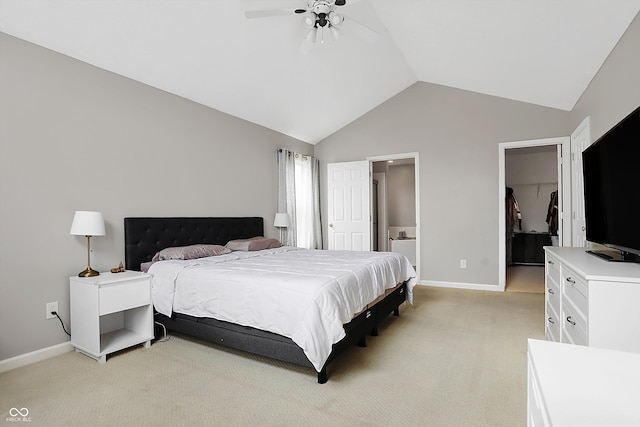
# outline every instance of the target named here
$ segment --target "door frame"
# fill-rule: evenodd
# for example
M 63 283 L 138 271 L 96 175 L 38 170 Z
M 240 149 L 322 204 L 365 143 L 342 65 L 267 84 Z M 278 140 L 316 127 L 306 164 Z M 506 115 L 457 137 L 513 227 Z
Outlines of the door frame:
M 581 153 L 592 143 L 590 128 L 590 118 L 588 115 L 571 135 L 571 146 L 570 150 L 571 154 L 570 160 L 572 181 L 571 184 L 572 191 L 571 196 L 572 203 L 571 208 L 571 217 L 572 221 L 571 234 L 571 246 L 583 246 L 587 245 L 586 236 L 584 202 L 584 187 L 582 179 L 582 173 L 583 169 Z
M 416 211 L 415 213 L 416 219 L 416 267 L 417 279 L 419 283 L 421 275 L 420 273 L 421 269 L 421 247 L 420 204 L 419 156 L 419 152 L 410 152 L 406 153 L 402 153 L 365 157 L 370 163 L 383 161 L 407 159 L 414 158 L 415 201 Z
M 498 149 L 499 153 L 498 206 L 498 285 L 499 291 L 504 291 L 506 286 L 506 253 L 505 230 L 506 226 L 505 185 L 505 158 L 507 149 L 559 145 L 562 156 L 558 165 L 560 172 L 558 178 L 558 186 L 560 202 L 558 216 L 559 226 L 561 230 L 559 234 L 559 246 L 564 246 L 565 242 L 571 243 L 571 215 L 566 214 L 571 212 L 571 188 L 570 161 L 570 137 L 562 137 L 499 143 Z
M 388 229 L 388 219 L 387 212 L 383 210 L 382 212 L 377 208 L 378 224 L 378 251 L 388 251 L 388 237 L 385 231 Z M 386 180 L 386 174 L 382 173 L 374 173 L 372 173 L 373 180 L 378 180 L 377 191 L 377 196 L 378 208 L 380 205 L 387 206 L 386 189 L 387 185 Z M 373 200 L 372 205 L 373 207 Z

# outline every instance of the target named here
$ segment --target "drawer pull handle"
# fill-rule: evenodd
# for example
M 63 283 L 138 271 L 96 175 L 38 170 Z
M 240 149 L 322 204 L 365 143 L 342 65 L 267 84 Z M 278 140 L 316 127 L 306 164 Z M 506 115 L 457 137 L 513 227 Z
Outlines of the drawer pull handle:
M 568 316 L 566 319 L 568 323 L 572 324 L 574 327 L 576 324 L 576 322 L 572 320 L 572 316 Z
M 549 288 L 548 291 L 549 294 L 553 295 L 556 293 L 552 290 L 554 289 Z
M 566 281 L 573 285 L 576 283 L 575 280 L 570 277 L 568 277 L 567 276 Z
M 549 316 L 548 321 L 550 324 L 555 324 L 555 323 L 551 317 L 550 318 Z

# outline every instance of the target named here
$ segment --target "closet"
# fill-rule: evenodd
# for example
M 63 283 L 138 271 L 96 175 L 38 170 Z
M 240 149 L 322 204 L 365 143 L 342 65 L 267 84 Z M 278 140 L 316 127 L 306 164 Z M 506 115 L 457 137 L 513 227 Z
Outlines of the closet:
M 558 196 L 557 151 L 556 146 L 544 146 L 512 149 L 507 150 L 505 158 L 506 212 L 507 266 L 514 265 L 544 265 L 544 246 L 550 246 L 557 242 L 557 214 Z

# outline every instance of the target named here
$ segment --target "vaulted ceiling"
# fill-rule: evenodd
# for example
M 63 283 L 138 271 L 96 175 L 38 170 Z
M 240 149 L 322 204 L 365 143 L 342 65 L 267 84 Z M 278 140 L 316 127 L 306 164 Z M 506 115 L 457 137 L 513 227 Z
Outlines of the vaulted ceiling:
M 330 31 L 324 31 L 324 42 L 307 43 L 301 17 L 292 11 L 306 5 L 304 0 L 0 0 L 0 31 L 310 143 L 315 144 L 418 81 L 422 81 L 570 111 L 640 9 L 640 0 L 348 0 L 339 10 L 346 18 L 341 36 L 335 40 Z M 248 20 L 245 11 L 289 8 L 292 14 Z M 363 26 L 379 34 L 374 38 Z

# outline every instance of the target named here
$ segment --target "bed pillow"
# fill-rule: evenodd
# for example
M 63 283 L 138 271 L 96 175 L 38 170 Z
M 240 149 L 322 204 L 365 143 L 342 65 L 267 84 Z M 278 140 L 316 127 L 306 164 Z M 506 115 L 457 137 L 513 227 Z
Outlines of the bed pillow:
M 248 239 L 241 239 L 229 241 L 226 245 L 226 249 L 227 248 L 234 251 L 254 251 L 266 249 L 277 248 L 282 246 L 280 242 L 276 239 L 270 238 L 266 238 L 262 236 L 259 236 Z
M 225 254 L 231 252 L 231 250 L 223 246 L 219 245 L 197 244 L 194 245 L 166 248 L 156 253 L 152 260 L 153 261 L 166 260 L 185 260 L 201 258 Z
M 140 270 L 141 271 L 146 273 L 155 262 L 156 261 L 151 261 L 147 262 L 141 263 Z

